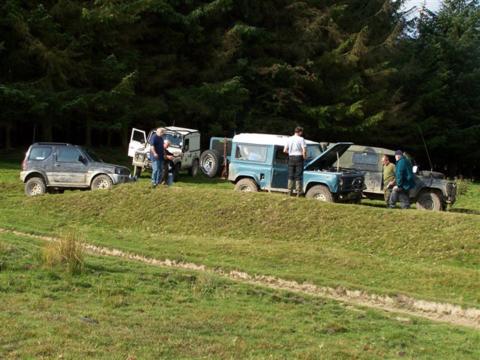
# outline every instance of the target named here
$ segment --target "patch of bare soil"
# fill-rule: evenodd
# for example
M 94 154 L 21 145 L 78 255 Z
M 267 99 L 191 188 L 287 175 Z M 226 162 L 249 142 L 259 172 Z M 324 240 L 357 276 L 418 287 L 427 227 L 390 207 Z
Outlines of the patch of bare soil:
M 353 290 L 342 287 L 328 287 L 320 286 L 309 283 L 300 283 L 271 276 L 259 275 L 254 275 L 239 271 L 227 271 L 216 268 L 209 268 L 204 265 L 185 262 L 179 262 L 167 259 L 162 260 L 142 256 L 137 254 L 125 252 L 120 250 L 96 246 L 89 244 L 84 244 L 85 250 L 91 254 L 121 258 L 136 261 L 155 266 L 206 272 L 213 274 L 235 281 L 268 288 L 293 292 L 330 299 L 353 305 L 377 309 L 400 314 L 425 318 L 430 320 L 468 327 L 480 330 L 480 309 L 474 308 L 463 308 L 458 305 L 447 303 L 441 303 L 417 299 L 404 295 L 391 296 L 375 294 L 360 290 Z M 0 228 L 0 232 L 7 232 L 15 235 L 29 237 L 49 241 L 56 241 L 56 238 Z M 396 317 L 404 322 L 410 320 L 400 317 Z

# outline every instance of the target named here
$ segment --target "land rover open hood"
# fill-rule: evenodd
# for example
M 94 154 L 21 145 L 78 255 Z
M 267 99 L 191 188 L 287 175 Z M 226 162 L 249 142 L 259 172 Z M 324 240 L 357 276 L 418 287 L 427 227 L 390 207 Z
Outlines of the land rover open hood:
M 337 159 L 341 157 L 353 143 L 349 142 L 339 142 L 341 143 L 336 143 L 327 148 L 326 150 L 314 159 L 307 163 L 304 167 L 305 170 L 326 169 L 332 167 L 337 160 Z

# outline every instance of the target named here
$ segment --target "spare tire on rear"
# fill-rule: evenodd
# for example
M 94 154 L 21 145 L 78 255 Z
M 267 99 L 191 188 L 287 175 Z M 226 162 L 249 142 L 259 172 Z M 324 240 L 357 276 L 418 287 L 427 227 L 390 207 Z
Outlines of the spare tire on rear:
M 216 177 L 220 172 L 223 160 L 222 156 L 215 150 L 208 149 L 203 152 L 200 157 L 200 167 L 203 173 L 207 176 L 211 178 Z

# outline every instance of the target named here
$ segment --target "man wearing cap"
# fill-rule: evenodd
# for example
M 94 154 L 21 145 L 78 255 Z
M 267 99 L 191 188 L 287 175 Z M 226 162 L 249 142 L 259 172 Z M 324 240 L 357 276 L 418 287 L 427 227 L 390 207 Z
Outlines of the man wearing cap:
M 390 195 L 391 197 L 392 189 L 395 184 L 395 166 L 390 160 L 388 155 L 384 154 L 382 158 L 383 168 L 383 182 L 384 198 L 387 206 L 389 205 Z
M 307 148 L 306 143 L 303 137 L 303 127 L 296 127 L 295 130 L 294 135 L 288 138 L 287 143 L 284 148 L 284 152 L 288 154 L 288 186 L 289 194 L 292 195 L 295 187 L 296 189 L 297 198 L 302 192 L 302 184 L 303 176 L 304 160 L 307 154 Z
M 392 193 L 390 197 L 389 208 L 395 208 L 397 200 L 400 200 L 400 205 L 402 209 L 408 209 L 410 206 L 409 191 L 414 188 L 415 184 L 414 180 L 414 176 L 411 162 L 403 154 L 402 150 L 397 150 L 395 153 L 396 164 L 395 173 L 395 185 L 393 188 Z

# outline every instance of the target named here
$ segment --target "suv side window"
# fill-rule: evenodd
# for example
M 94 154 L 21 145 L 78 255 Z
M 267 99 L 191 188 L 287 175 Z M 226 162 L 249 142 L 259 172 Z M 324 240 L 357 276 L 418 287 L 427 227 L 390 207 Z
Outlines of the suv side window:
M 73 147 L 61 147 L 57 148 L 57 161 L 60 162 L 75 162 L 79 161 L 79 156 L 82 155 L 78 149 Z
M 267 146 L 262 145 L 244 144 L 237 144 L 235 155 L 235 159 L 242 160 L 260 162 L 265 162 L 267 157 Z
M 274 163 L 277 164 L 281 164 L 285 165 L 288 164 L 288 154 L 283 152 L 283 150 L 284 148 L 280 146 L 275 146 L 275 152 Z
M 32 147 L 29 154 L 28 160 L 34 160 L 41 161 L 47 159 L 50 155 L 53 149 L 49 146 L 35 146 L 37 147 Z

